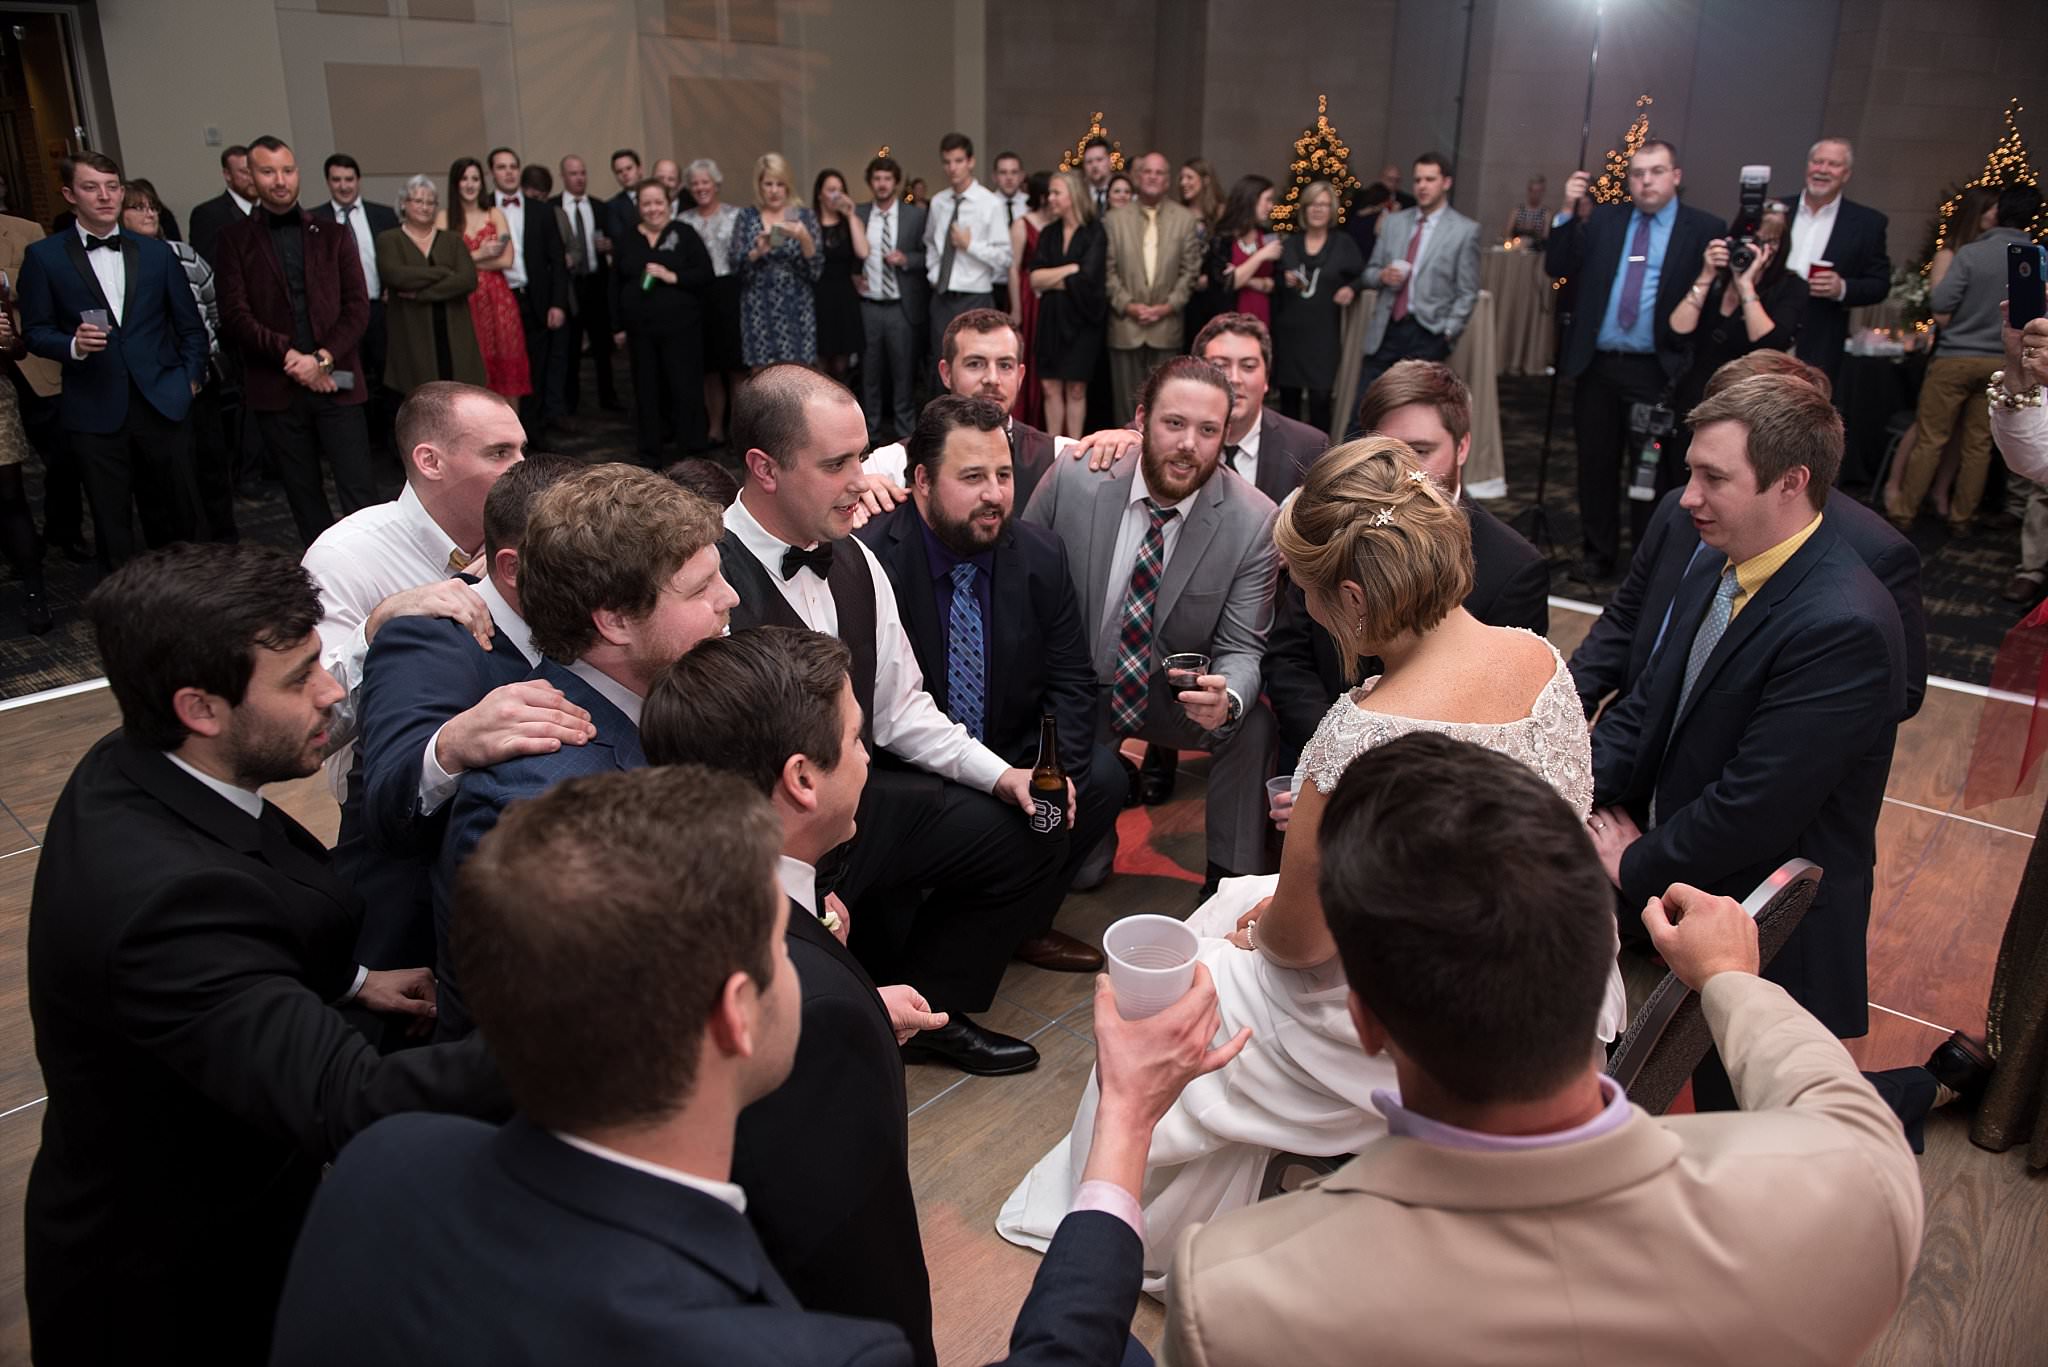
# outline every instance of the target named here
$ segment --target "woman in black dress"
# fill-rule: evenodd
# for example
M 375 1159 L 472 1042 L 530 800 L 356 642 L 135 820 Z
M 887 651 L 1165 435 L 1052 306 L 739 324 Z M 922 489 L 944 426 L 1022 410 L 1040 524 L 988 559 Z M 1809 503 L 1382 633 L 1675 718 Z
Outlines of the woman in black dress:
M 814 183 L 813 209 L 820 226 L 823 267 L 815 286 L 818 365 L 833 376 L 843 379 L 864 347 L 864 334 L 855 279 L 861 272 L 869 249 L 864 228 L 846 188 L 844 177 L 834 169 L 820 170 Z
M 1274 385 L 1279 389 L 1279 411 L 1286 416 L 1301 418 L 1320 431 L 1330 431 L 1332 399 L 1341 348 L 1342 312 L 1355 298 L 1365 263 L 1354 240 L 1336 228 L 1336 194 L 1330 182 L 1316 181 L 1307 187 L 1300 198 L 1303 230 L 1285 237 L 1280 258 L 1281 279 L 1273 294 Z
M 1029 286 L 1039 296 L 1034 353 L 1044 404 L 1045 430 L 1055 436 L 1081 437 L 1086 416 L 1088 384 L 1102 355 L 1107 314 L 1106 278 L 1106 236 L 1096 218 L 1093 197 L 1077 169 L 1055 173 L 1048 182 L 1044 208 L 1055 217 L 1039 233 L 1037 251 L 1031 263 Z
M 674 220 L 666 186 L 652 178 L 639 184 L 636 197 L 640 220 L 637 229 L 614 243 L 613 318 L 619 330 L 614 341 L 628 352 L 634 388 L 639 457 L 649 468 L 661 468 L 663 415 L 668 413 L 682 455 L 694 455 L 709 448 L 703 392 L 703 295 L 714 279 L 713 264 L 700 236 Z

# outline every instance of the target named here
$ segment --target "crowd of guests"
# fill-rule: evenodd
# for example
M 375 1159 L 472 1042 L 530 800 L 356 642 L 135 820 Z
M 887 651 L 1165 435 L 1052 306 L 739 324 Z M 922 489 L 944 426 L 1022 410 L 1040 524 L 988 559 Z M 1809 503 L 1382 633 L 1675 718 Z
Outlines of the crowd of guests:
M 1923 1220 L 1909 1139 L 1937 1092 L 1926 1072 L 1879 1095 L 1836 1042 L 1867 1031 L 1866 941 L 1885 773 L 1927 681 L 1917 553 L 1893 526 L 1835 489 L 1844 437 L 1824 370 L 1761 344 L 1718 361 L 1683 415 L 1689 473 L 1650 507 L 1615 602 L 1568 661 L 1548 645 L 1544 558 L 1463 492 L 1472 398 L 1442 358 L 1475 234 L 1432 156 L 1360 252 L 1313 190 L 1277 251 L 1255 223 L 1269 193 L 1146 154 L 1118 208 L 1105 146 L 1035 192 L 1015 157 L 982 187 L 967 138 L 946 138 L 943 190 L 911 204 L 878 158 L 865 205 L 823 174 L 806 209 L 780 157 L 761 158 L 755 207 L 725 206 L 717 166 L 613 159 L 631 202 L 593 206 L 579 162 L 558 215 L 509 150 L 451 171 L 447 214 L 416 180 L 402 222 L 371 239 L 389 309 L 414 308 L 410 356 L 469 357 L 546 389 L 574 289 L 573 239 L 612 256 L 612 309 L 643 397 L 641 463 L 588 463 L 528 448 L 550 401 L 453 376 L 423 376 L 392 417 L 406 487 L 310 531 L 303 559 L 170 529 L 106 578 L 88 608 L 122 723 L 79 763 L 51 819 L 30 914 L 29 999 L 49 1101 L 26 1206 L 30 1333 L 48 1361 L 648 1360 L 933 1362 L 931 1285 L 909 1178 L 904 1065 L 1000 1077 L 1036 1067 L 1037 1048 L 981 1021 L 1010 962 L 1094 973 L 1102 951 L 1054 926 L 1066 894 L 1117 878 L 1117 814 L 1172 787 L 1122 751 L 1209 753 L 1195 986 L 1161 1015 L 1126 1021 L 1098 978 L 1095 1072 L 1067 1137 L 1022 1177 L 997 1229 L 1045 1254 L 1009 1362 L 1142 1361 L 1128 1324 L 1141 1289 L 1166 1300 L 1170 1362 L 1255 1363 L 1290 1355 L 1438 1360 L 1451 1331 L 1477 1355 L 1578 1356 L 1591 1334 L 1644 1361 L 1852 1360 L 1903 1298 Z M 290 148 L 259 138 L 247 154 L 263 213 L 215 230 L 216 291 L 270 436 L 341 474 L 362 448 L 363 245 L 299 213 Z M 177 450 L 206 359 L 197 299 L 168 247 L 104 235 L 123 186 L 88 163 L 71 171 L 80 228 L 35 246 L 22 284 L 29 346 L 48 356 L 127 348 L 110 448 Z M 1662 143 L 1637 153 L 1635 207 L 1577 217 L 1578 177 L 1550 238 L 1607 322 L 1578 334 L 1582 428 L 1637 375 L 1627 342 L 1723 320 L 1758 342 L 1769 267 L 1656 274 L 1618 256 L 1723 249 L 1675 200 L 1675 155 Z M 1716 1042 L 1693 1087 L 1702 1118 L 1652 1118 L 1601 1073 L 1627 1018 L 1621 947 L 1656 953 L 1701 999 Z M 1384 297 L 1355 439 L 1338 442 L 1268 398 L 1319 392 L 1248 298 L 1336 298 L 1371 277 Z M 839 277 L 909 380 L 918 309 L 935 332 L 937 394 L 919 410 L 833 376 L 821 285 Z M 1132 421 L 1074 439 L 1019 415 L 1034 347 L 1083 369 L 1091 316 Z M 1826 871 L 1814 905 L 1768 965 L 1739 899 L 1794 857 Z M 258 791 L 325 766 L 342 813 L 331 853 Z M 1276 1151 L 1352 1159 L 1317 1189 L 1254 1205 Z M 728 366 L 747 369 L 717 415 L 739 474 L 643 440 L 666 421 L 685 454 L 704 443 Z M 1184 340 L 1207 258 L 1230 295 Z M 1046 813 L 1031 770 L 1057 758 L 1065 807 Z M 1233 225 L 1224 259 L 1196 224 L 1213 209 Z M 1521 1292 L 1562 1280 L 1603 1290 L 1593 1301 Z M 1369 1279 L 1359 1249 L 1404 1249 Z

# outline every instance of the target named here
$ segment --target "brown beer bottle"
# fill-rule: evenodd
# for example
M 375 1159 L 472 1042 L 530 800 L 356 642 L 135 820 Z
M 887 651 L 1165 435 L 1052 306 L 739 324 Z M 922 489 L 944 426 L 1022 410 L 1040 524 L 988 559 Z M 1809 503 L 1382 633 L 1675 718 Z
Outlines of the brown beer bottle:
M 1035 804 L 1030 826 L 1035 833 L 1045 835 L 1055 834 L 1064 825 L 1067 796 L 1067 776 L 1058 754 L 1055 717 L 1049 712 L 1042 717 L 1039 755 L 1031 776 L 1030 787 Z

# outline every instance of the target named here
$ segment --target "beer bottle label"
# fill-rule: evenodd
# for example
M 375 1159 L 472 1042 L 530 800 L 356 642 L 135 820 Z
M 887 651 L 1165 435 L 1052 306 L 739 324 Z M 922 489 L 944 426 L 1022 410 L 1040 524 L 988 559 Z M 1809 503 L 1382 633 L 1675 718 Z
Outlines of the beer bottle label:
M 1034 803 L 1034 810 L 1030 820 L 1032 830 L 1039 834 L 1049 834 L 1059 829 L 1064 820 L 1063 803 L 1046 798 L 1035 798 Z

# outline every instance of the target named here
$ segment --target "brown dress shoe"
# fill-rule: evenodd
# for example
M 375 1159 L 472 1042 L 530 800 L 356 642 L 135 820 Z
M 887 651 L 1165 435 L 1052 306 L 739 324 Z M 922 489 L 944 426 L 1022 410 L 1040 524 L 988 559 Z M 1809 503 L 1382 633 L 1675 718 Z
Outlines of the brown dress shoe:
M 1071 935 L 1055 930 L 1050 930 L 1044 934 L 1027 939 L 1017 946 L 1012 957 L 1035 967 L 1058 972 L 1092 973 L 1101 971 L 1104 965 L 1102 952 Z

